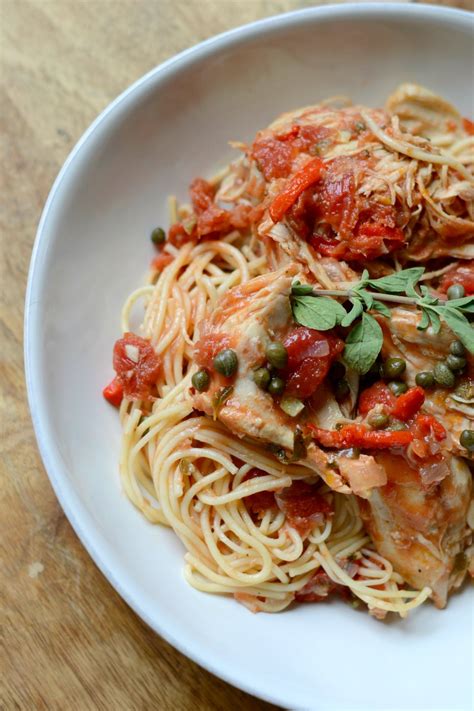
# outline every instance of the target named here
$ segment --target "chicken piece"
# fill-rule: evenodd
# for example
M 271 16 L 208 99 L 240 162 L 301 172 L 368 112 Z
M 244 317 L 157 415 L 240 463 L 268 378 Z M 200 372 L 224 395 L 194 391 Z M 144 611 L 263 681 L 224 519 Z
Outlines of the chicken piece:
M 397 307 L 391 310 L 392 318 L 388 321 L 382 317 L 379 321 L 384 333 L 384 340 L 382 354 L 384 358 L 393 357 L 401 357 L 407 362 L 406 379 L 409 385 L 414 386 L 416 374 L 423 371 L 431 371 L 437 363 L 444 361 L 449 353 L 449 347 L 455 337 L 451 330 L 442 322 L 439 334 L 435 334 L 431 326 L 423 331 L 416 330 L 422 315 L 417 311 Z M 438 387 L 432 390 L 425 391 L 424 411 L 438 418 L 443 424 L 450 435 L 449 444 L 451 453 L 461 456 L 466 456 L 466 451 L 459 443 L 460 433 L 466 429 L 472 429 L 474 417 L 474 402 L 471 397 L 471 403 L 457 399 L 455 392 Z M 466 354 L 471 372 L 474 367 L 474 359 L 472 355 Z
M 210 388 L 205 392 L 194 392 L 193 407 L 217 418 L 239 437 L 249 437 L 282 449 L 290 457 L 299 458 L 301 463 L 318 473 L 331 488 L 344 493 L 350 492 L 350 488 L 334 468 L 331 457 L 312 442 L 298 451 L 302 441 L 299 426 L 308 422 L 325 420 L 321 414 L 325 409 L 334 415 L 334 406 L 343 420 L 333 395 L 326 389 L 310 398 L 310 406 L 298 416 L 291 417 L 282 410 L 276 399 L 256 385 L 253 375 L 255 370 L 265 364 L 265 349 L 272 340 L 282 342 L 295 326 L 292 319 L 289 297 L 291 282 L 298 270 L 293 264 L 286 268 L 254 279 L 229 291 L 211 317 L 203 326 L 200 339 L 195 347 L 195 358 L 198 364 L 212 372 L 212 360 L 221 349 L 231 348 L 237 353 L 239 370 L 234 378 L 225 378 L 213 372 Z M 332 358 L 329 343 L 343 344 L 339 340 L 325 334 L 316 345 L 313 365 L 316 370 L 321 363 L 321 382 L 327 372 Z M 216 398 L 224 391 L 228 398 L 218 407 Z M 329 407 L 327 400 L 331 400 L 333 407 Z M 320 357 L 316 352 L 320 346 Z
M 386 452 L 375 455 L 376 462 L 385 469 L 388 481 L 386 485 L 372 491 L 368 499 L 358 499 L 359 508 L 367 529 L 379 553 L 388 559 L 409 585 L 419 589 L 428 586 L 433 591 L 431 596 L 437 607 L 445 607 L 450 590 L 460 585 L 469 566 L 469 560 L 464 560 L 472 539 L 472 532 L 467 523 L 467 515 L 471 499 L 472 479 L 468 465 L 460 458 L 452 457 L 450 461 L 450 475 L 435 485 L 425 489 L 418 473 L 401 457 Z
M 395 92 L 388 97 L 385 107 L 388 113 L 397 115 L 403 128 L 412 135 L 419 135 L 438 145 L 440 141 L 444 142 L 465 137 L 465 132 L 461 115 L 449 102 L 422 86 L 410 83 L 404 83 L 397 88 Z

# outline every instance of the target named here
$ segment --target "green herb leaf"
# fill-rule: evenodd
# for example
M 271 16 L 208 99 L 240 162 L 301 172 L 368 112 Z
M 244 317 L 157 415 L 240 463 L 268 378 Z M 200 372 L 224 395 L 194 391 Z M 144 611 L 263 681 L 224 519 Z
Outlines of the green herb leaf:
M 350 325 L 362 314 L 364 309 L 363 304 L 361 300 L 356 298 L 351 298 L 350 301 L 352 305 L 351 310 L 347 314 L 341 321 L 341 326 L 346 327 Z
M 377 300 L 374 300 L 371 308 L 376 311 L 388 318 L 391 319 L 391 312 L 389 308 L 382 302 Z
M 363 271 L 359 282 L 357 288 L 364 288 L 369 283 L 370 277 L 369 273 L 367 269 L 364 269 Z
M 374 289 L 381 292 L 396 294 L 400 294 L 405 293 L 409 295 L 416 295 L 414 288 L 425 271 L 423 267 L 414 267 L 397 272 L 388 276 L 377 279 L 372 279 L 368 280 L 368 284 Z
M 431 307 L 427 307 L 428 314 L 434 334 L 439 334 L 441 327 L 441 321 L 438 312 L 435 308 Z
M 292 299 L 292 308 L 294 320 L 301 325 L 314 329 L 322 331 L 329 330 L 333 328 L 345 318 L 347 313 L 343 307 L 336 300 L 325 297 L 307 296 L 297 296 Z
M 234 386 L 227 386 L 220 389 L 214 396 L 212 402 L 214 421 L 217 417 L 219 412 L 222 407 L 226 402 L 234 390 Z
M 308 284 L 302 284 L 298 281 L 294 281 L 291 288 L 291 293 L 296 296 L 308 295 L 313 292 L 313 287 Z
M 425 330 L 429 327 L 430 323 L 430 319 L 428 313 L 426 309 L 422 309 L 422 316 L 420 321 L 418 325 L 417 326 L 417 330 Z
M 437 305 L 439 302 L 439 298 L 432 295 L 429 290 L 425 285 L 421 285 L 420 290 L 423 296 L 424 297 L 420 300 L 420 304 L 433 305 Z
M 362 375 L 367 373 L 375 362 L 381 350 L 383 341 L 383 335 L 382 330 L 376 319 L 369 315 L 364 313 L 360 322 L 352 329 L 347 338 L 343 356 L 347 365 L 358 373 Z
M 474 329 L 465 316 L 457 310 L 450 307 L 451 306 L 446 306 L 443 311 L 443 317 L 447 324 L 471 354 L 474 354 Z
M 462 312 L 469 313 L 474 313 L 474 296 L 468 296 L 458 299 L 451 300 L 445 305 L 450 308 L 455 307 L 453 308 L 458 309 Z
M 368 311 L 372 308 L 374 300 L 374 295 L 368 291 L 364 289 L 359 289 L 358 293 L 364 302 Z

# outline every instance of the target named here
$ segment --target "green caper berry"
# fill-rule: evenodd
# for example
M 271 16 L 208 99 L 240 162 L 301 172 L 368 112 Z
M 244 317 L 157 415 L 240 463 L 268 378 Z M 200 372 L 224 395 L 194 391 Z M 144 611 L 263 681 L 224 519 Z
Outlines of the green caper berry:
M 277 342 L 273 342 L 268 345 L 265 352 L 265 355 L 269 363 L 276 368 L 280 369 L 286 367 L 288 360 L 288 354 L 286 349 L 282 344 Z
M 447 291 L 447 296 L 448 300 L 452 300 L 456 299 L 463 298 L 465 294 L 465 290 L 463 284 L 452 284 Z
M 329 374 L 329 378 L 336 383 L 344 377 L 346 373 L 346 368 L 343 363 L 339 361 L 335 361 L 331 366 Z
M 451 371 L 456 371 L 461 370 L 465 367 L 467 362 L 465 358 L 456 356 L 451 354 L 446 358 L 446 364 Z
M 416 385 L 420 386 L 424 389 L 428 389 L 433 387 L 435 382 L 434 376 L 432 372 L 428 371 L 424 371 L 417 374 L 415 378 Z
M 336 382 L 335 387 L 335 397 L 338 402 L 344 399 L 349 395 L 350 391 L 350 387 L 345 379 L 341 379 Z
M 474 452 L 474 430 L 463 430 L 460 436 L 460 443 L 464 448 L 468 450 L 469 454 Z
M 157 227 L 152 231 L 151 236 L 151 241 L 156 245 L 160 245 L 164 243 L 166 239 L 166 234 L 163 228 L 159 227 Z
M 385 413 L 381 413 L 371 415 L 368 419 L 368 422 L 371 427 L 376 430 L 383 429 L 387 426 L 389 422 L 389 418 Z
M 273 377 L 270 381 L 268 388 L 268 392 L 272 395 L 279 395 L 283 393 L 285 386 L 285 381 L 281 378 L 277 377 Z
M 454 340 L 456 341 L 451 342 L 449 349 L 451 354 L 460 357 L 464 357 L 466 353 L 466 349 L 462 342 L 458 340 Z
M 406 368 L 406 362 L 401 358 L 388 358 L 382 366 L 383 370 L 383 376 L 388 379 L 391 379 L 399 377 L 405 372 Z
M 254 381 L 259 388 L 266 390 L 270 382 L 271 375 L 268 369 L 264 367 L 261 367 L 253 373 L 253 377 Z
M 388 386 L 392 393 L 396 396 L 398 396 L 404 393 L 408 390 L 408 386 L 403 382 L 397 381 L 393 381 L 388 384 Z
M 191 379 L 193 385 L 199 392 L 203 392 L 207 390 L 209 386 L 210 382 L 210 377 L 208 373 L 205 369 L 201 369 L 194 374 Z
M 455 382 L 455 375 L 445 363 L 438 363 L 434 369 L 434 376 L 436 383 L 444 387 L 450 387 L 454 386 Z
M 237 369 L 238 365 L 238 361 L 236 353 L 231 349 L 224 349 L 217 354 L 213 360 L 213 365 L 215 370 L 226 377 L 231 377 Z

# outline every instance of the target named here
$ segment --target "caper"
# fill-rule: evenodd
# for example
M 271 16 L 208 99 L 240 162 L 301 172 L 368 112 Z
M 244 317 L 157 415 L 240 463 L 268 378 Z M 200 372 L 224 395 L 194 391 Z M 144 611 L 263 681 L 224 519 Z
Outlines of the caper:
M 392 393 L 396 396 L 398 396 L 404 393 L 408 390 L 408 386 L 403 382 L 397 381 L 393 381 L 388 384 L 388 386 Z
M 393 357 L 386 360 L 382 367 L 383 377 L 390 379 L 397 378 L 401 376 L 406 370 L 406 364 L 405 360 L 401 358 Z
M 266 367 L 262 367 L 253 372 L 253 377 L 254 381 L 259 388 L 266 390 L 270 382 L 271 376 L 269 371 Z
M 444 387 L 452 387 L 455 383 L 455 376 L 448 366 L 444 363 L 438 363 L 434 369 L 434 376 L 436 383 Z
M 467 449 L 469 453 L 474 453 L 474 430 L 463 430 L 460 436 L 460 445 Z
M 335 397 L 338 402 L 344 399 L 349 395 L 350 391 L 350 387 L 345 379 L 339 379 L 335 384 Z
M 156 245 L 160 245 L 164 243 L 166 239 L 166 234 L 163 228 L 159 227 L 157 227 L 152 231 L 151 236 L 151 241 Z
M 431 371 L 424 371 L 417 374 L 415 378 L 416 385 L 420 386 L 424 389 L 428 389 L 433 387 L 435 382 L 434 376 Z
M 285 381 L 281 378 L 277 377 L 273 377 L 270 381 L 268 388 L 268 392 L 272 395 L 279 395 L 283 393 L 285 386 Z
M 463 284 L 452 284 L 447 291 L 447 296 L 449 300 L 460 299 L 458 298 L 463 298 L 465 294 L 465 290 Z
M 203 392 L 207 390 L 209 386 L 210 382 L 210 377 L 208 373 L 205 369 L 201 369 L 194 374 L 191 379 L 193 385 L 199 392 Z
M 339 361 L 335 361 L 331 366 L 329 374 L 330 379 L 336 383 L 345 376 L 346 372 L 346 368 L 343 363 Z
M 449 349 L 451 354 L 460 357 L 464 357 L 466 353 L 466 349 L 462 342 L 458 340 L 454 340 L 456 341 L 451 342 Z
M 467 360 L 463 357 L 459 357 L 451 354 L 446 358 L 446 364 L 451 371 L 457 371 L 463 369 L 466 365 Z
M 276 368 L 280 369 L 286 367 L 288 360 L 288 354 L 286 349 L 283 344 L 277 342 L 273 342 L 268 345 L 265 352 L 265 355 L 269 363 Z
M 217 354 L 213 360 L 213 365 L 215 370 L 226 377 L 229 377 L 233 375 L 237 369 L 238 365 L 238 361 L 236 353 L 231 349 L 224 349 Z
M 368 418 L 368 422 L 371 427 L 376 430 L 383 429 L 388 425 L 389 419 L 387 415 L 383 413 L 375 413 Z

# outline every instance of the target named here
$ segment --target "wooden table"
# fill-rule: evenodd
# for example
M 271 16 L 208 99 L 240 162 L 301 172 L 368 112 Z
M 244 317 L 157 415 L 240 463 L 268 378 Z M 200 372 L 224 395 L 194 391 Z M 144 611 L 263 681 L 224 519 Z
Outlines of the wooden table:
M 69 151 L 87 126 L 110 101 L 138 77 L 168 57 L 216 33 L 265 16 L 318 3 L 293 0 L 0 0 L 1 99 L 0 104 L 1 226 L 0 293 L 0 438 L 2 579 L 6 582 L 2 603 L 5 652 L 1 674 L 0 707 L 8 709 L 111 709 L 115 711 L 141 709 L 268 709 L 273 708 L 227 685 L 182 656 L 143 624 L 116 593 L 90 559 L 68 523 L 52 491 L 38 454 L 25 398 L 22 353 L 23 300 L 30 254 L 40 213 L 53 180 Z M 473 10 L 473 1 L 441 3 Z

